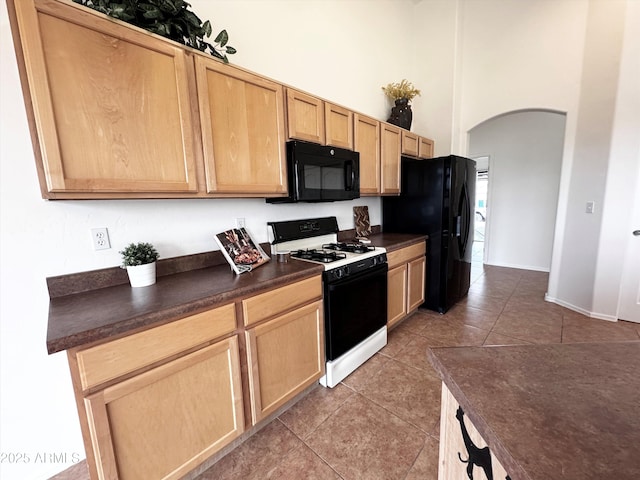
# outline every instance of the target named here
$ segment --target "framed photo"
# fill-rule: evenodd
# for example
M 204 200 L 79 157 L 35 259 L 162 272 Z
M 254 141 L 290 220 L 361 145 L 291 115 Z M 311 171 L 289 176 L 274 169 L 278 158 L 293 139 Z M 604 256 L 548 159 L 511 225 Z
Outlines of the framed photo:
M 216 234 L 215 239 L 228 262 L 235 273 L 238 274 L 248 272 L 262 265 L 271 259 L 258 244 L 251 237 L 244 227 L 236 229 L 232 229 Z

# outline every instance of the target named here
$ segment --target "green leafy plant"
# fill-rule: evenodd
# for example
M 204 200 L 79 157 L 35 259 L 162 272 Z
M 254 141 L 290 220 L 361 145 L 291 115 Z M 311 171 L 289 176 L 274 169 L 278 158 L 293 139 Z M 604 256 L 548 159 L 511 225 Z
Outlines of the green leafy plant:
M 227 30 L 222 30 L 215 38 L 213 44 L 204 40 L 211 36 L 212 28 L 209 19 L 203 23 L 199 17 L 189 9 L 190 4 L 182 0 L 72 0 L 75 2 L 98 11 L 112 17 L 129 23 L 187 46 L 212 55 L 228 63 L 227 55 L 236 53 L 235 49 L 227 44 L 228 40 Z
M 413 84 L 404 78 L 401 82 L 397 83 L 390 83 L 382 89 L 387 96 L 394 100 L 403 99 L 407 99 L 407 101 L 411 101 L 415 97 L 421 94 L 420 90 L 415 88 Z
M 118 252 L 122 255 L 123 264 L 122 262 L 122 268 L 126 268 L 128 266 L 137 266 L 152 263 L 159 258 L 159 254 L 152 244 L 144 242 L 137 243 L 131 243 L 121 251 Z

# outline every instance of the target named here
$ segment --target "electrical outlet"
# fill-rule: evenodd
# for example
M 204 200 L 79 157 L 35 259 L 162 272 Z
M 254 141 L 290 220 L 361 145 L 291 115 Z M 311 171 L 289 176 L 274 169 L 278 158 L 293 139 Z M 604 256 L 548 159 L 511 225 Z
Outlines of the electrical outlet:
M 236 228 L 245 228 L 245 218 L 243 218 L 239 217 L 241 218 L 236 218 Z
M 94 250 L 110 249 L 111 247 L 108 234 L 108 231 L 106 227 L 102 228 L 92 228 L 91 233 Z
M 595 202 L 591 201 L 588 201 L 586 205 L 586 213 L 591 214 L 593 214 L 595 210 Z

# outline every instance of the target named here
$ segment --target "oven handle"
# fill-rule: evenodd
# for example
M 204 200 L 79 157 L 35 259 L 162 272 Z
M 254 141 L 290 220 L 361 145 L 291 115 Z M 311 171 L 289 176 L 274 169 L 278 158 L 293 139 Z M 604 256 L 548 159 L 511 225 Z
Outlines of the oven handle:
M 336 280 L 328 281 L 324 280 L 328 287 L 343 286 L 372 277 L 382 274 L 386 274 L 388 271 L 388 264 L 384 263 L 377 266 L 372 267 L 366 270 L 353 275 L 350 275 L 344 278 Z

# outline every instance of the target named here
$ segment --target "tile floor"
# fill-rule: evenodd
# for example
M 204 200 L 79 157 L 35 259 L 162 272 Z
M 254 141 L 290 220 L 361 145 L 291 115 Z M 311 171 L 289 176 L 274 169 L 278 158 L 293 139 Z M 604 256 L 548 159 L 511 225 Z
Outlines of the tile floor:
M 390 332 L 388 345 L 333 389 L 317 388 L 286 412 L 199 476 L 199 480 L 253 479 L 322 480 L 333 479 L 356 480 L 436 480 L 437 471 L 440 399 L 440 380 L 427 362 L 426 349 L 431 346 L 501 345 L 505 344 L 640 340 L 640 325 L 626 322 L 613 323 L 591 319 L 543 300 L 548 278 L 546 273 L 486 266 L 478 262 L 473 264 L 472 283 L 468 296 L 443 316 L 423 309 L 418 311 Z

